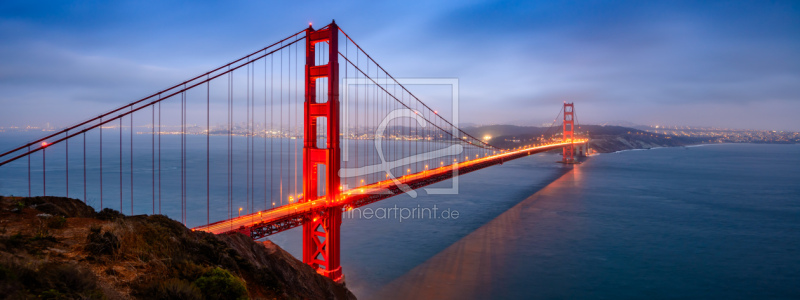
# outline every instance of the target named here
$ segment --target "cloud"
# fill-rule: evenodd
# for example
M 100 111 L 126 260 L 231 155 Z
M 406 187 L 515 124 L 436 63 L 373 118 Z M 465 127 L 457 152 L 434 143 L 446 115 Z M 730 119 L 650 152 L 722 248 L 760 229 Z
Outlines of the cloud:
M 222 4 L 187 5 L 170 1 L 113 3 L 93 6 L 79 3 L 61 4 L 41 10 L 31 9 L 31 3 L 5 2 L 0 18 L 0 99 L 2 103 L 22 108 L 27 103 L 65 103 L 118 105 L 205 71 L 299 29 L 310 20 L 318 27 L 333 18 L 395 77 L 457 77 L 461 80 L 462 120 L 477 123 L 499 123 L 505 120 L 551 119 L 549 110 L 564 101 L 575 101 L 594 120 L 626 120 L 647 124 L 648 120 L 693 121 L 680 109 L 704 103 L 721 111 L 739 112 L 738 108 L 768 103 L 790 107 L 800 99 L 800 10 L 795 2 L 656 2 L 630 1 L 612 2 L 531 1 L 369 2 L 306 5 L 287 3 L 276 5 L 248 1 L 231 6 Z M 747 126 L 800 128 L 796 122 L 779 121 L 765 113 Z M 712 115 L 693 125 L 735 125 L 735 119 Z M 25 114 L 5 117 L 25 119 Z
M 656 5 L 628 5 L 622 6 L 585 4 L 573 11 L 534 4 L 505 5 L 495 2 L 454 12 L 434 26 L 448 32 L 463 32 L 466 38 L 454 34 L 436 37 L 445 40 L 442 52 L 450 53 L 450 61 L 460 61 L 460 78 L 465 81 L 472 79 L 473 84 L 465 85 L 481 98 L 493 99 L 493 107 L 507 108 L 505 114 L 489 114 L 475 107 L 466 119 L 490 115 L 497 116 L 484 122 L 495 123 L 507 119 L 523 118 L 529 111 L 508 108 L 534 108 L 547 102 L 574 101 L 581 103 L 600 103 L 608 107 L 619 107 L 619 113 L 603 109 L 600 119 L 613 120 L 633 117 L 644 123 L 649 119 L 666 119 L 685 120 L 679 108 L 696 103 L 715 105 L 722 111 L 742 106 L 752 106 L 768 100 L 786 105 L 800 101 L 800 61 L 796 55 L 800 50 L 800 43 L 796 9 L 792 18 L 775 11 L 781 8 L 759 6 L 753 14 L 739 18 L 742 11 L 752 9 L 752 5 L 734 5 L 724 14 L 711 14 L 716 7 L 678 5 L 666 8 Z M 701 123 L 734 125 L 734 120 L 719 116 L 706 116 Z M 787 127 L 762 114 L 763 123 L 760 127 Z M 637 115 L 625 112 L 631 105 L 641 110 Z
M 54 124 L 75 122 L 77 116 L 91 116 L 132 101 L 165 87 L 169 84 L 178 82 L 187 76 L 186 72 L 159 66 L 150 65 L 115 57 L 83 54 L 45 42 L 37 41 L 0 46 L 0 56 L 14 59 L 6 59 L 0 66 L 0 100 L 5 105 L 2 125 L 29 124 L 35 120 L 46 120 Z

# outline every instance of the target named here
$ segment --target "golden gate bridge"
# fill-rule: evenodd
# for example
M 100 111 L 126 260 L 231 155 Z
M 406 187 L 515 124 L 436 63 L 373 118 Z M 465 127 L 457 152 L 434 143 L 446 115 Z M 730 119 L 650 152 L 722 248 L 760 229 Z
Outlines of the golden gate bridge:
M 151 202 L 150 214 L 161 213 L 162 192 L 179 195 L 181 223 L 187 224 L 188 202 L 205 200 L 206 223 L 193 229 L 219 234 L 241 233 L 257 239 L 302 225 L 303 260 L 320 274 L 336 281 L 344 280 L 340 262 L 340 226 L 344 212 L 464 174 L 533 154 L 561 149 L 563 163 L 571 164 L 586 153 L 588 139 L 576 135 L 577 121 L 573 103 L 565 103 L 553 123 L 536 143 L 511 149 L 500 149 L 465 132 L 419 99 L 380 65 L 334 22 L 318 30 L 311 26 L 266 47 L 188 80 L 14 148 L 0 154 L 0 174 L 27 175 L 27 196 L 52 195 L 76 196 L 86 202 L 90 193 L 99 194 L 99 209 L 109 207 L 104 200 L 118 196 L 120 212 L 124 212 L 125 201 L 130 202 L 129 213 L 135 214 L 134 201 Z M 63 172 L 63 183 L 47 182 L 47 155 L 62 161 L 53 172 Z M 224 203 L 228 213 L 223 217 L 211 217 L 212 208 Z M 187 141 L 191 135 L 205 137 L 205 149 Z M 186 154 L 189 147 L 194 151 L 204 150 L 205 162 Z M 110 195 L 102 188 L 116 184 L 120 195 Z M 149 146 L 149 155 L 134 155 L 134 146 L 140 150 Z M 149 143 L 133 139 L 136 134 L 150 135 Z M 212 168 L 211 161 L 222 161 L 227 169 Z M 34 169 L 33 160 L 40 161 L 41 172 Z M 87 169 L 100 168 L 90 179 Z M 340 99 L 340 88 L 346 89 L 347 98 Z M 212 118 L 226 124 L 212 127 Z M 355 84 L 341 85 L 342 76 Z M 166 136 L 179 136 L 178 140 L 161 140 Z M 224 197 L 211 189 L 226 191 Z M 194 188 L 200 182 L 205 191 Z M 135 132 L 136 128 L 148 128 L 142 132 Z M 41 181 L 32 177 L 41 173 Z

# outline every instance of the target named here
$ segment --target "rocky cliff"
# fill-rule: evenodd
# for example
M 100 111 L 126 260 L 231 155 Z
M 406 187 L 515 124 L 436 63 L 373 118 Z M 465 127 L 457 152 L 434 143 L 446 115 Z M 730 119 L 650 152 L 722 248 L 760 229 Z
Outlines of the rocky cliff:
M 50 299 L 309 299 L 356 299 L 346 287 L 317 274 L 314 270 L 271 242 L 256 242 L 243 235 L 215 235 L 203 232 L 195 232 L 164 216 L 124 216 L 113 210 L 106 209 L 98 213 L 78 200 L 54 197 L 23 198 L 19 197 L 0 197 L 0 298 L 17 299 L 41 298 Z

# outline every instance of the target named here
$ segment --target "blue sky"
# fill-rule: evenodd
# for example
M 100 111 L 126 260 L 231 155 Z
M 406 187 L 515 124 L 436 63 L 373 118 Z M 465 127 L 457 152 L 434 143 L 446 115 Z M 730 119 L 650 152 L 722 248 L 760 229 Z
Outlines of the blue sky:
M 563 101 L 574 101 L 581 121 L 591 123 L 627 121 L 639 124 L 688 125 L 800 131 L 800 1 L 491 1 L 291 1 L 45 1 L 41 2 L 5 0 L 0 7 L 0 126 L 50 123 L 65 125 L 128 102 L 219 65 L 306 27 L 309 21 L 321 26 L 333 19 L 396 77 L 458 77 L 461 85 L 461 122 L 484 123 L 538 124 L 551 119 Z

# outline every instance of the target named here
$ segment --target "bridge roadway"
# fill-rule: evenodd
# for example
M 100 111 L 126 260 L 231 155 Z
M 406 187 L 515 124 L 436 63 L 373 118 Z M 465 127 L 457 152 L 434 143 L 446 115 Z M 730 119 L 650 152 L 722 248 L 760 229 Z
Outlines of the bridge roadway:
M 201 226 L 192 229 L 218 234 L 239 232 L 256 239 L 299 226 L 303 224 L 305 218 L 313 218 L 315 212 L 319 212 L 332 207 L 339 207 L 344 211 L 370 204 L 405 192 L 396 185 L 391 178 L 390 179 L 352 189 L 342 193 L 339 198 L 329 203 L 324 196 L 311 201 L 297 200 L 293 203 Z M 570 144 L 570 142 L 561 142 L 533 146 L 514 150 L 508 150 L 498 154 L 484 157 L 403 176 L 395 180 L 407 185 L 412 189 L 416 189 L 463 174 L 522 157 L 551 150 L 558 149 Z M 571 144 L 581 144 L 587 141 L 575 139 Z

